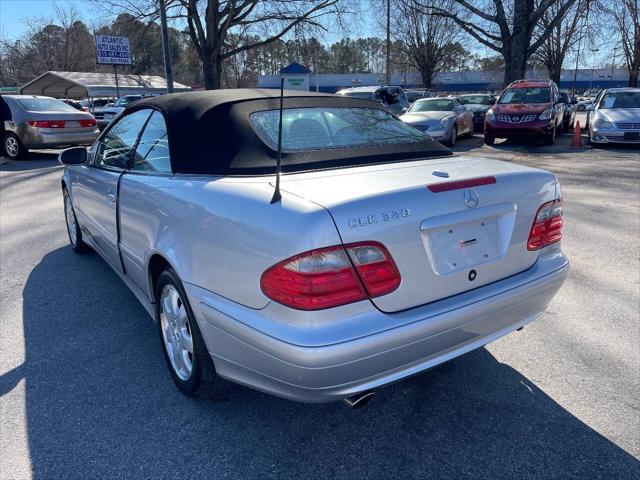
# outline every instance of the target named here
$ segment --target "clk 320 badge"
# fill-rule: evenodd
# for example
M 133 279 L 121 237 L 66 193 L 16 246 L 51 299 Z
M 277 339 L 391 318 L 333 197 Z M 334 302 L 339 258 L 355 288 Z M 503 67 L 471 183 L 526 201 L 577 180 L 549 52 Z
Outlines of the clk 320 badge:
M 348 227 L 353 228 L 360 227 L 379 223 L 380 222 L 385 222 L 397 220 L 408 217 L 412 214 L 409 209 L 404 208 L 400 209 L 375 214 L 348 219 Z

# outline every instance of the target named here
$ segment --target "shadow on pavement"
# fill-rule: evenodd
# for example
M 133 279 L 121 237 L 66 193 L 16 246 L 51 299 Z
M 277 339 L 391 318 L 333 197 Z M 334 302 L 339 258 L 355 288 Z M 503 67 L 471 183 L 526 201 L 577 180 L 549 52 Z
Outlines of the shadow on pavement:
M 0 379 L 0 392 L 10 390 L 22 376 L 26 379 L 26 412 L 33 477 L 37 479 L 66 478 L 393 478 L 638 478 L 639 461 L 580 421 L 515 370 L 499 362 L 483 348 L 439 368 L 380 391 L 378 397 L 364 409 L 353 412 L 340 404 L 306 405 L 291 402 L 233 385 L 219 402 L 187 399 L 175 390 L 163 361 L 155 324 L 108 266 L 95 254 L 77 256 L 65 247 L 49 252 L 31 272 L 23 292 L 26 362 Z
M 48 151 L 30 151 L 25 158 L 17 160 L 11 160 L 6 157 L 0 156 L 0 171 L 24 171 L 38 169 L 48 166 L 58 166 L 58 151 L 46 150 Z

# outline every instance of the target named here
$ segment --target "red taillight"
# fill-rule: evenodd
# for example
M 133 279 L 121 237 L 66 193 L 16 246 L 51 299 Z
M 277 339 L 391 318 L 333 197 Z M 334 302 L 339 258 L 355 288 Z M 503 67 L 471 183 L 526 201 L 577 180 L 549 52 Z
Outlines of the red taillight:
M 83 119 L 79 121 L 80 126 L 83 127 L 92 127 L 97 125 L 95 118 L 92 118 L 88 119 Z
M 553 243 L 560 241 L 562 237 L 562 228 L 563 224 L 562 213 L 562 199 L 558 199 L 548 202 L 542 205 L 538 210 L 532 226 L 530 232 L 527 244 L 527 249 L 531 251 L 537 250 Z
M 334 307 L 390 293 L 400 285 L 400 275 L 390 255 L 384 246 L 376 242 L 362 242 L 340 246 L 335 246 L 309 251 L 285 260 L 271 267 L 263 273 L 260 283 L 263 293 L 273 300 L 293 308 L 304 310 L 316 310 Z
M 437 193 L 448 191 L 468 188 L 486 185 L 495 184 L 497 179 L 491 175 L 486 177 L 480 177 L 471 179 L 455 181 L 444 182 L 428 185 L 428 189 L 432 192 Z
M 34 127 L 41 128 L 65 128 L 65 120 L 43 120 L 33 121 L 33 120 L 28 122 L 29 125 Z

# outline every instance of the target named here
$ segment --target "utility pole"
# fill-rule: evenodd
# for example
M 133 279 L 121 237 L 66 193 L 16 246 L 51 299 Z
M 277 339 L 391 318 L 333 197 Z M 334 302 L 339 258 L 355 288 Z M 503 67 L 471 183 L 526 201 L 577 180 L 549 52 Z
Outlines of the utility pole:
M 614 75 L 615 61 L 617 48 L 617 44 L 613 49 L 613 56 L 611 64 L 611 79 L 612 83 L 614 79 L 613 77 Z
M 390 22 L 391 4 L 391 0 L 387 0 L 386 11 L 386 69 L 385 82 L 388 86 L 391 82 L 391 67 L 390 65 L 391 53 Z
M 592 51 L 593 57 L 593 62 L 591 72 L 591 77 L 589 85 L 589 93 L 591 94 L 592 85 L 594 72 L 595 66 L 595 54 L 600 50 L 597 48 L 590 48 L 591 53 Z
M 158 0 L 161 20 L 161 28 L 162 44 L 164 60 L 165 72 L 167 89 L 167 93 L 173 93 L 173 82 L 171 62 L 169 47 L 169 43 L 167 27 L 165 0 Z

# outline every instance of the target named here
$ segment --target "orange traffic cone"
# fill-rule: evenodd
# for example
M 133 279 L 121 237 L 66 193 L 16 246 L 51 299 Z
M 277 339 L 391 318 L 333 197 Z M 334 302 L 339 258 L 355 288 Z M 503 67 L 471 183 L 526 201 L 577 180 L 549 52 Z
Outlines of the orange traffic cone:
M 576 121 L 575 124 L 572 141 L 570 145 L 571 148 L 579 148 L 583 147 L 582 142 L 582 138 L 581 129 L 579 121 Z

